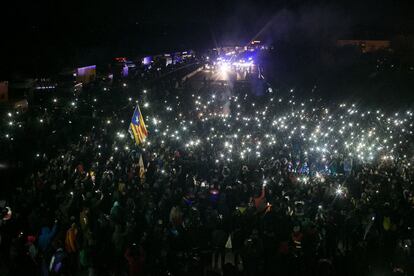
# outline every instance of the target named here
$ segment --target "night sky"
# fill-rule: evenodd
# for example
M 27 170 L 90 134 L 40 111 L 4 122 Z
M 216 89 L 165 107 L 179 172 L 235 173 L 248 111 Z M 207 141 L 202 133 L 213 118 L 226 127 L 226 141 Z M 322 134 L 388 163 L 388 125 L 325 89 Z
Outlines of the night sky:
M 5 79 L 17 74 L 41 76 L 66 67 L 109 61 L 113 56 L 124 56 L 135 57 L 146 53 L 153 54 L 165 51 L 191 49 L 203 49 L 219 45 L 243 44 L 256 37 L 268 43 L 275 43 L 282 40 L 327 40 L 339 38 L 391 38 L 398 34 L 414 34 L 414 20 L 411 14 L 413 4 L 408 1 L 347 1 L 311 1 L 297 0 L 273 1 L 261 0 L 251 1 L 241 0 L 239 1 L 7 1 L 2 9 L 1 23 L 2 45 L 0 53 L 0 78 Z

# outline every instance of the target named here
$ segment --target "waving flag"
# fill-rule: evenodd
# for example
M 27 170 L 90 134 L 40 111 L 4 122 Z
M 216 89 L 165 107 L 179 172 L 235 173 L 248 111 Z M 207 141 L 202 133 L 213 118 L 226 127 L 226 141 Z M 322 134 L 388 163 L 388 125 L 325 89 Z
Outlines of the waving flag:
M 137 145 L 138 144 L 142 144 L 145 139 L 148 135 L 143 116 L 142 115 L 138 105 L 137 105 L 134 111 L 131 121 L 129 129 L 129 132 L 132 133 L 134 139 Z
M 141 180 L 144 180 L 145 178 L 145 166 L 143 161 L 142 154 L 140 155 L 139 164 L 139 176 Z

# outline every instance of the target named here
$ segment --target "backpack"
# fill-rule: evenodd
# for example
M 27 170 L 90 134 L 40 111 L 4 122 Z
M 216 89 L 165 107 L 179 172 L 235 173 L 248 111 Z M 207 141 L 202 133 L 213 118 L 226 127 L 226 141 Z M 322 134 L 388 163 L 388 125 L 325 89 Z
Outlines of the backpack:
M 55 253 L 52 258 L 50 263 L 50 267 L 49 268 L 50 272 L 57 273 L 61 272 L 62 270 L 64 260 L 66 257 L 66 253 L 62 250 L 64 249 L 59 248 Z

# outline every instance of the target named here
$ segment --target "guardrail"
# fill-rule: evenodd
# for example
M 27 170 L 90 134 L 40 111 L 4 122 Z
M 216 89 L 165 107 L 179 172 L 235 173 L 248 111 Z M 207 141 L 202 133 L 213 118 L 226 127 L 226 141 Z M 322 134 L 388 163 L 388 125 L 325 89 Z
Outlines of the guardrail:
M 182 78 L 182 82 L 186 81 L 187 80 L 192 77 L 199 72 L 202 71 L 203 67 L 204 66 L 200 66 L 200 67 L 186 75 Z

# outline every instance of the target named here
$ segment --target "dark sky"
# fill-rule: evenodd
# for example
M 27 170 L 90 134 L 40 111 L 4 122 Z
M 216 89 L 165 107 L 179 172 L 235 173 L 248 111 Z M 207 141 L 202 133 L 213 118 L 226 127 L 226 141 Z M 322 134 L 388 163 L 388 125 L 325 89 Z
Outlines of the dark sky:
M 114 1 L 81 1 L 77 0 L 71 1 L 8 1 L 2 4 L 0 19 L 1 23 L 0 78 L 18 72 L 41 75 L 50 71 L 55 71 L 64 66 L 101 62 L 117 55 L 137 56 L 141 54 L 192 48 L 198 49 L 227 44 L 243 44 L 259 34 L 259 38 L 270 43 L 298 38 L 314 40 L 341 37 L 387 38 L 398 33 L 413 33 L 412 4 L 408 1 L 387 0 L 345 1 L 266 0 L 212 1 L 160 1 L 156 0 Z

